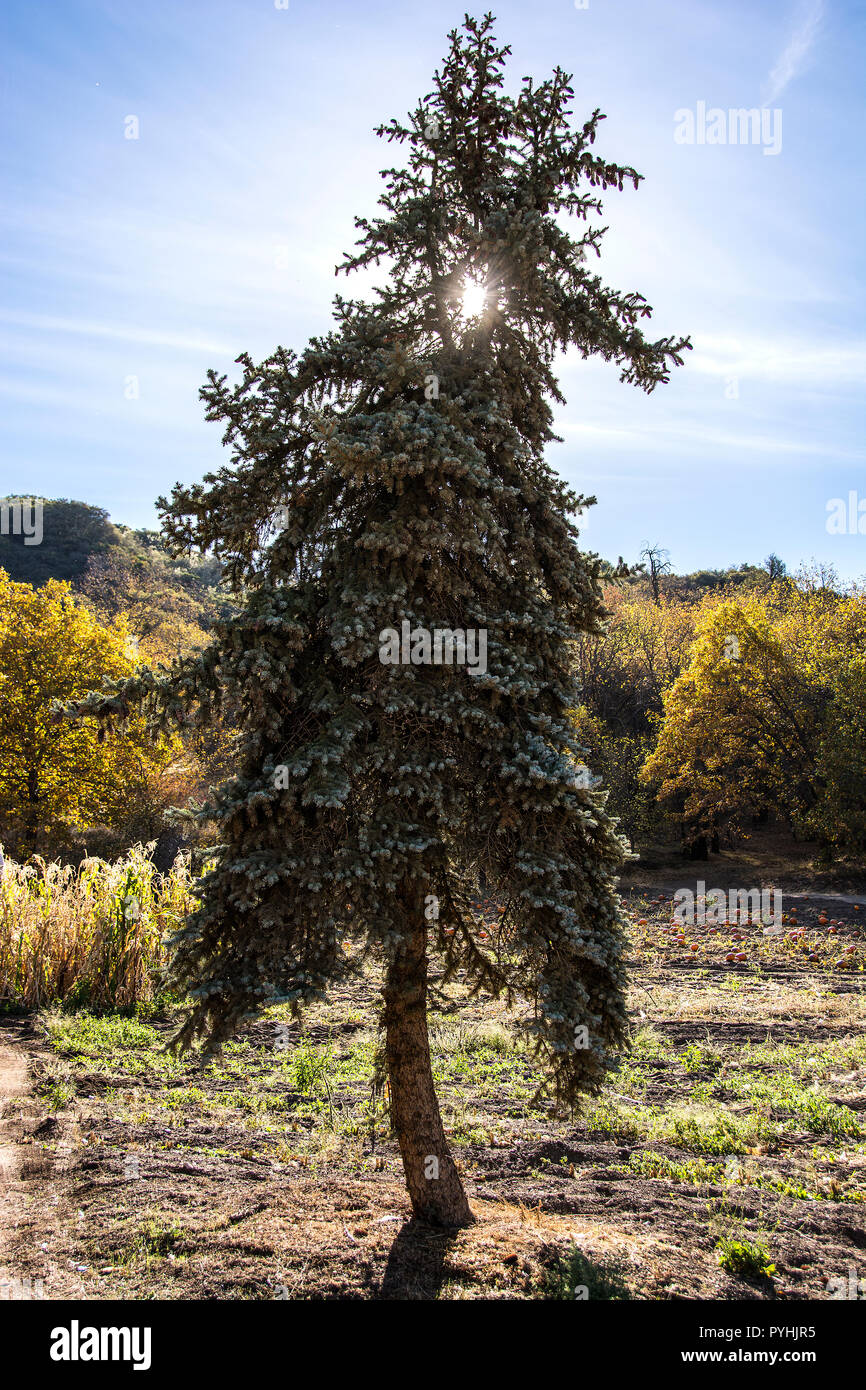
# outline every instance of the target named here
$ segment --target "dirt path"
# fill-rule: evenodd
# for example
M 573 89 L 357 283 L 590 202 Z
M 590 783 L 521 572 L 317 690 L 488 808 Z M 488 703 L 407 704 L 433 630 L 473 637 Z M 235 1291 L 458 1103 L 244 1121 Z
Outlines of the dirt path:
M 782 891 L 783 897 L 799 898 L 816 901 L 822 901 L 843 903 L 851 905 L 866 905 L 866 896 L 861 896 L 833 893 Z
M 866 906 L 866 896 L 846 894 L 831 892 L 790 890 L 780 886 L 778 892 L 783 901 L 788 898 L 818 903 L 836 903 L 861 906 Z M 622 883 L 620 889 L 621 895 L 626 898 L 661 892 L 671 895 L 689 886 L 688 882 L 681 882 L 677 884 L 652 880 L 645 883 L 641 882 Z M 704 882 L 711 888 L 720 887 L 727 891 L 727 885 L 711 882 L 711 871 L 704 869 Z M 701 878 L 700 874 L 696 874 L 695 883 Z
M 15 1272 L 5 1263 L 9 1255 L 10 1235 L 17 1223 L 20 1205 L 17 1181 L 21 1165 L 20 1149 L 15 1140 L 15 1113 L 17 1100 L 28 1092 L 29 1081 L 26 1057 L 23 1051 L 0 1045 L 0 1297 L 10 1297 L 9 1284 Z

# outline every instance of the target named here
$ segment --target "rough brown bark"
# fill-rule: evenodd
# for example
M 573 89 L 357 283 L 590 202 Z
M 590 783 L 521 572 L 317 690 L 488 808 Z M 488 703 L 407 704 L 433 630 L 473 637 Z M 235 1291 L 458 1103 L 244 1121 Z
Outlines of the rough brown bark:
M 431 1224 L 450 1227 L 466 1225 L 474 1221 L 463 1187 L 450 1153 L 440 1115 L 431 1068 L 427 1019 L 427 973 L 426 928 L 422 896 L 408 887 L 404 894 L 406 930 L 389 963 L 384 990 L 386 1057 L 390 1089 L 391 1115 L 402 1157 L 406 1182 L 414 1216 Z

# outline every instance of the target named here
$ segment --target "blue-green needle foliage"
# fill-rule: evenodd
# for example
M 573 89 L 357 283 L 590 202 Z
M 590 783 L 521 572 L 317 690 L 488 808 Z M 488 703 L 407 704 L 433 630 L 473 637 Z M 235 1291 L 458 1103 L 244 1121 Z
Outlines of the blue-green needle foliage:
M 682 358 L 688 339 L 649 341 L 637 325 L 652 312 L 640 294 L 611 292 L 589 266 L 600 253 L 599 192 L 639 184 L 639 175 L 592 152 L 602 114 L 574 126 L 567 73 L 504 93 L 505 47 L 497 47 L 490 15 L 455 32 L 432 90 L 402 124 L 394 120 L 377 131 L 405 158 L 386 172 L 380 218 L 356 220 L 360 238 L 339 272 L 385 263 L 387 280 L 369 302 L 335 298 L 335 326 L 297 355 L 281 346 L 259 366 L 242 354 L 239 384 L 212 372 L 202 392 L 209 420 L 223 421 L 231 462 L 161 504 L 166 533 L 178 551 L 196 547 L 216 552 L 245 602 L 204 653 L 160 674 L 147 673 L 89 706 L 110 720 L 142 702 L 159 721 L 206 723 L 217 709 L 243 736 L 242 767 L 200 813 L 220 823 L 222 847 L 201 888 L 201 905 L 178 940 L 174 970 L 196 1001 L 178 1038 L 218 1046 L 243 1020 L 271 1003 L 315 998 L 372 950 L 387 956 L 407 928 L 407 914 L 438 898 L 427 929 L 450 974 L 461 968 L 476 987 L 535 1000 L 534 1040 L 562 1099 L 599 1089 L 612 1053 L 625 1043 L 623 927 L 614 880 L 628 850 L 598 788 L 585 785 L 569 711 L 578 703 L 569 645 L 603 621 L 599 558 L 578 550 L 575 517 L 593 501 L 568 491 L 543 459 L 553 433 L 551 403 L 562 399 L 551 369 L 555 353 L 570 346 L 618 363 L 623 380 L 650 392 Z M 382 664 L 379 633 L 416 627 L 487 631 L 487 672 L 456 664 Z M 480 871 L 507 911 L 513 949 L 503 965 L 486 952 L 470 910 Z M 463 298 L 467 281 L 485 287 L 485 302 L 470 312 Z

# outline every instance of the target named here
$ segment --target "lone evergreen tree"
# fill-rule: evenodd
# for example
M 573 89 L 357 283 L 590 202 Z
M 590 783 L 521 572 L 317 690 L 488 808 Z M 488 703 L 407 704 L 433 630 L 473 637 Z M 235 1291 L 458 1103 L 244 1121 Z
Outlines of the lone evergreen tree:
M 599 110 L 578 130 L 570 125 L 571 78 L 558 68 L 541 86 L 526 77 L 516 98 L 502 93 L 506 47 L 497 47 L 490 14 L 455 31 L 432 91 L 409 117 L 376 132 L 409 153 L 403 167 L 386 170 L 381 217 L 355 220 L 361 238 L 338 272 L 387 262 L 391 276 L 371 301 L 335 298 L 335 327 L 298 355 L 281 347 L 258 366 L 242 354 L 239 384 L 212 372 L 202 392 L 208 419 L 223 422 L 232 463 L 160 503 L 167 538 L 177 550 L 213 550 L 244 599 L 240 614 L 218 627 L 211 648 L 161 674 L 147 672 L 88 705 L 110 723 L 143 705 L 157 724 L 209 720 L 218 709 L 242 734 L 242 766 L 200 815 L 218 821 L 223 844 L 200 889 L 200 907 L 178 938 L 174 971 L 194 1000 L 176 1041 L 216 1048 L 258 1011 L 280 1002 L 310 1002 L 372 955 L 384 963 L 384 1033 L 392 1115 L 414 1214 L 435 1224 L 454 1225 L 473 1220 L 443 1129 L 432 1077 L 427 1027 L 428 951 L 434 950 L 447 980 L 460 970 L 473 988 L 534 1002 L 533 1040 L 561 1101 L 599 1090 L 613 1053 L 626 1043 L 622 918 L 614 878 L 628 850 L 583 764 L 568 712 L 577 702 L 569 645 L 603 621 L 598 557 L 578 551 L 574 516 L 593 501 L 567 490 L 543 459 L 553 434 L 551 401 L 563 401 L 551 369 L 556 351 L 571 346 L 619 364 L 622 379 L 650 392 L 682 358 L 688 339 L 648 341 L 637 325 L 652 312 L 641 294 L 609 291 L 587 266 L 604 233 L 586 222 L 601 206 L 595 191 L 640 182 L 638 173 L 594 155 Z M 472 906 L 482 876 L 510 923 L 511 955 L 501 964 L 484 948 Z M 577 240 L 563 226 L 568 213 L 582 225 Z

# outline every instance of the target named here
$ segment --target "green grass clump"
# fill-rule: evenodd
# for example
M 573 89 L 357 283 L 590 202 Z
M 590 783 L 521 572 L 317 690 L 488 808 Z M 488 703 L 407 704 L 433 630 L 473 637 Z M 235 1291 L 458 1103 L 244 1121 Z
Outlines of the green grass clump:
M 624 1170 L 651 1179 L 667 1179 L 676 1182 L 699 1184 L 709 1183 L 713 1184 L 721 1182 L 725 1173 L 721 1166 L 708 1163 L 702 1158 L 681 1162 L 673 1160 L 664 1155 L 650 1151 L 632 1154 Z
M 301 1044 L 291 1055 L 288 1066 L 289 1073 L 294 1089 L 304 1094 L 309 1094 L 317 1089 L 327 1078 L 333 1066 L 333 1054 L 331 1048 L 319 1049 L 311 1045 Z
M 742 1152 L 745 1146 L 743 1137 L 733 1121 L 725 1117 L 714 1119 L 711 1124 L 703 1125 L 693 1117 L 678 1117 L 673 1120 L 668 1141 L 675 1146 L 700 1154 L 717 1155 L 727 1155 Z
M 55 1051 L 93 1057 L 114 1052 L 147 1049 L 162 1045 L 161 1035 L 152 1027 L 133 1018 L 116 1015 L 98 1015 L 83 1013 L 74 1015 L 49 1015 L 46 1020 L 52 1046 Z
M 587 1129 L 590 1134 L 620 1139 L 638 1139 L 641 1135 L 641 1127 L 637 1114 L 624 1112 L 610 1102 L 602 1101 L 589 1112 L 586 1119 Z
M 53 1080 L 42 1089 L 42 1096 L 49 1110 L 55 1112 L 66 1108 L 74 1098 L 76 1093 L 74 1085 L 62 1080 Z
M 631 1300 L 632 1296 L 625 1281 L 623 1265 L 613 1261 L 597 1262 L 592 1260 L 576 1247 L 566 1255 L 560 1256 L 548 1272 L 545 1295 L 552 1300 L 609 1301 Z
M 739 1239 L 731 1237 L 722 1237 L 717 1242 L 716 1247 L 718 1264 L 733 1276 L 746 1279 L 755 1278 L 769 1278 L 775 1271 L 775 1266 L 770 1260 L 769 1250 L 765 1242 L 758 1240 Z
M 837 1139 L 863 1137 L 863 1127 L 855 1114 L 845 1106 L 831 1101 L 811 1085 L 807 1087 L 789 1074 L 780 1074 L 768 1078 L 746 1073 L 730 1080 L 734 1092 L 752 1102 L 796 1119 L 810 1132 L 828 1135 Z
M 703 1047 L 696 1044 L 690 1044 L 684 1051 L 682 1059 L 685 1070 L 690 1073 L 705 1070 L 716 1072 L 720 1070 L 722 1065 L 722 1059 L 718 1052 L 710 1048 Z
M 123 1262 L 144 1261 L 148 1266 L 153 1258 L 163 1258 L 175 1252 L 182 1243 L 184 1236 L 182 1229 L 175 1224 L 168 1223 L 157 1217 L 148 1217 L 135 1232 L 123 1255 Z

